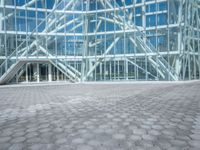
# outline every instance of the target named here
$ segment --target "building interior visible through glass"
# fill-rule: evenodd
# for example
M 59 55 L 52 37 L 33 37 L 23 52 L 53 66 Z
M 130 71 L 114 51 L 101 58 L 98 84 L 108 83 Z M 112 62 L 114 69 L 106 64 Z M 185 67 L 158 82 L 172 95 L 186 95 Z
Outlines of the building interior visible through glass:
M 27 82 L 58 81 L 81 82 L 95 81 L 152 80 L 163 80 L 170 81 L 200 79 L 200 0 L 0 0 L 0 84 Z

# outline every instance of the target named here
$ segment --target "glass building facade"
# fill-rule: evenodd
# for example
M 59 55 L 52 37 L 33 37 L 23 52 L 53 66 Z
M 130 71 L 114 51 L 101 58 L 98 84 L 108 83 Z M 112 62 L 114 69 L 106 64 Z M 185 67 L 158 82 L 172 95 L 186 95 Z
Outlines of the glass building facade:
M 11 82 L 69 81 L 74 82 L 99 81 L 140 80 L 165 80 L 170 81 L 200 79 L 200 0 L 0 0 L 0 84 L 5 84 Z

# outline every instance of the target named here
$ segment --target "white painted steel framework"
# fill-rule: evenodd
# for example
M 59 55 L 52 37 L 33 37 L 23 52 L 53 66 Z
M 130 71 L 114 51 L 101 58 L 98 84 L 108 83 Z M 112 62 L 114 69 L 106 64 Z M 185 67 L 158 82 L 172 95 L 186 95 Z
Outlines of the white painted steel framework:
M 0 84 L 5 84 L 11 82 L 31 82 L 68 80 L 73 82 L 96 81 L 133 80 L 185 80 L 200 79 L 200 0 L 0 0 Z

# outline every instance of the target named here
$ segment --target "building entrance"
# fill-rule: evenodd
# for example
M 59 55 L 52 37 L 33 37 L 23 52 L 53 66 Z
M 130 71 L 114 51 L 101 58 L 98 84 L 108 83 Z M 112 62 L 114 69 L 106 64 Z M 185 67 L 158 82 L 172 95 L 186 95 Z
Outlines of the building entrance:
M 26 64 L 26 68 L 25 75 L 24 73 L 27 82 L 39 82 L 48 81 L 50 76 L 49 75 L 50 69 L 49 71 L 48 65 L 50 64 L 46 63 L 28 63 Z
M 36 63 L 32 62 L 30 63 L 26 63 L 23 68 L 19 71 L 17 77 L 16 75 L 16 79 L 18 76 L 17 82 L 43 82 L 60 81 L 64 81 L 68 80 L 65 75 L 54 66 L 50 63 L 46 62 L 41 62 Z

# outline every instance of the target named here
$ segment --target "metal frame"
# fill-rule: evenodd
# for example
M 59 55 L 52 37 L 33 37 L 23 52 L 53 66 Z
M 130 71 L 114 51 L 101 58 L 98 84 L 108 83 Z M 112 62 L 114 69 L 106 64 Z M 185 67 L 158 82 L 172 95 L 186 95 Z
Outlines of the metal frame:
M 69 80 L 74 82 L 97 81 L 130 80 L 185 80 L 200 79 L 200 0 L 134 0 L 123 0 L 119 1 L 111 0 L 56 0 L 51 3 L 47 0 L 13 0 L 0 0 L 0 84 L 5 84 L 12 80 L 16 77 L 16 83 L 26 69 L 21 69 L 23 65 L 34 62 L 47 62 L 53 65 L 65 76 L 65 80 Z

